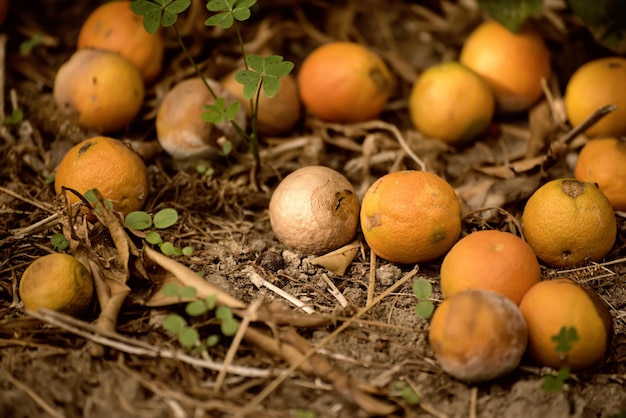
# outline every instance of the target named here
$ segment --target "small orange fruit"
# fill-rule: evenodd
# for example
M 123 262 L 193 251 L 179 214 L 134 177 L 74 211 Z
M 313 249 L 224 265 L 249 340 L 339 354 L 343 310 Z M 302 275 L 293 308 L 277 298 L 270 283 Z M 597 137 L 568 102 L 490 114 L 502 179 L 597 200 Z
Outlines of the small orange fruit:
M 600 297 L 592 291 L 586 289 L 569 279 L 556 279 L 538 283 L 527 292 L 520 305 L 520 309 L 528 326 L 529 336 L 529 352 L 536 362 L 542 365 L 557 368 L 567 365 L 574 371 L 584 369 L 598 363 L 604 356 L 613 334 L 613 325 L 610 313 L 607 307 Z M 575 328 L 579 340 L 572 342 L 571 350 L 567 353 L 566 357 L 556 349 L 557 345 L 553 338 L 560 333 L 563 326 L 567 329 Z
M 440 272 L 442 293 L 445 299 L 466 289 L 484 289 L 493 291 L 510 299 L 518 305 L 527 291 L 541 279 L 540 266 L 532 249 L 525 241 L 513 234 L 496 230 L 484 230 L 472 233 L 459 240 L 446 255 L 442 263 Z
M 81 141 L 69 150 L 60 163 L 55 176 L 55 190 L 57 194 L 63 193 L 62 186 L 73 189 L 82 194 L 92 189 L 98 189 L 103 196 L 112 202 L 113 209 L 125 215 L 142 208 L 146 200 L 148 192 L 148 176 L 144 162 L 133 150 L 120 141 L 112 138 L 99 136 Z M 72 193 L 67 193 L 70 204 L 78 202 L 78 198 Z
M 419 78 L 414 85 L 409 100 L 410 115 L 414 125 L 421 133 L 429 137 L 437 138 L 452 144 L 460 145 L 474 138 L 485 131 L 489 125 L 493 116 L 495 106 L 493 93 L 483 79 L 471 70 L 458 62 L 447 62 L 430 67 Z
M 83 49 L 74 53 L 68 62 L 62 65 L 55 78 L 53 95 L 56 103 L 63 111 L 75 117 L 78 124 L 87 129 L 103 133 L 116 131 L 125 127 L 135 118 L 141 107 L 144 97 L 144 88 L 143 81 L 136 67 L 126 59 L 115 52 L 100 50 Z
M 590 137 L 605 135 L 626 135 L 626 58 L 620 57 L 610 57 L 595 60 L 582 65 L 571 77 L 566 87 L 564 102 L 569 121 L 574 126 L 578 125 L 600 107 L 611 104 L 617 105 L 617 109 L 609 114 L 585 131 L 586 135 Z
M 289 132 L 296 124 L 300 118 L 301 114 L 301 104 L 296 79 L 290 74 L 280 79 L 280 88 L 277 94 L 270 98 L 262 91 L 259 98 L 258 109 L 258 131 L 267 135 L 281 135 Z M 243 85 L 235 80 L 235 75 L 236 71 L 232 71 L 220 80 L 221 84 L 241 102 L 248 115 L 250 115 L 250 100 L 245 99 L 243 92 Z
M 508 374 L 518 366 L 527 347 L 528 335 L 526 324 L 518 307 L 511 300 L 491 291 L 467 289 L 446 299 L 436 308 L 431 321 L 429 332 L 429 341 L 435 356 L 444 371 L 461 380 L 473 382 L 490 380 Z
M 533 193 L 526 203 L 522 217 L 524 235 L 539 259 L 549 265 L 557 267 L 571 267 L 588 261 L 595 262 L 600 261 L 611 249 L 615 241 L 617 228 L 614 212 L 609 201 L 595 184 L 572 179 L 556 179 L 545 184 Z
M 286 247 L 305 254 L 320 254 L 337 249 L 353 240 L 357 232 L 360 203 L 352 185 L 346 177 L 331 168 L 322 166 L 307 166 L 298 169 L 287 176 L 281 181 L 272 195 L 269 205 L 269 218 L 272 229 L 277 237 Z
M 542 95 L 541 79 L 549 80 L 551 72 L 550 53 L 541 37 L 531 25 L 527 24 L 517 33 L 513 33 L 496 21 L 487 21 L 478 26 L 467 38 L 462 48 L 459 61 L 473 70 L 485 79 L 492 89 L 499 109 L 505 112 L 519 112 L 527 109 L 537 101 Z
M 366 242 L 377 255 L 391 262 L 403 264 L 425 262 L 439 257 L 448 251 L 457 239 L 461 230 L 461 206 L 452 186 L 440 177 L 430 172 L 407 170 L 387 174 L 380 178 L 369 187 L 362 200 L 360 216 L 361 226 Z
M 624 138 L 618 137 L 612 137 L 610 138 L 602 138 L 590 140 L 584 145 L 579 154 L 574 171 L 574 175 L 578 180 L 597 184 L 599 188 L 608 199 L 614 210 L 622 211 L 626 211 L 626 143 Z
M 53 253 L 41 257 L 32 262 L 25 270 L 20 280 L 19 293 L 25 309 L 34 310 L 45 308 L 76 316 L 83 314 L 90 307 L 94 292 L 91 274 L 83 264 L 73 256 L 62 253 Z
M 329 122 L 348 123 L 360 122 L 376 118 L 382 111 L 395 85 L 395 80 L 385 64 L 378 56 L 360 44 L 349 42 L 332 42 L 319 47 L 306 57 L 301 66 L 298 76 L 298 85 L 301 99 L 305 107 L 314 115 L 321 119 Z
M 89 48 L 109 50 L 119 53 L 135 65 L 146 82 L 151 82 L 156 78 L 161 70 L 164 52 L 164 46 L 162 36 L 160 32 L 153 34 L 148 33 L 144 27 L 142 16 L 134 14 L 131 8 L 131 1 L 111 1 L 96 8 L 88 17 L 83 24 L 78 35 L 77 49 Z

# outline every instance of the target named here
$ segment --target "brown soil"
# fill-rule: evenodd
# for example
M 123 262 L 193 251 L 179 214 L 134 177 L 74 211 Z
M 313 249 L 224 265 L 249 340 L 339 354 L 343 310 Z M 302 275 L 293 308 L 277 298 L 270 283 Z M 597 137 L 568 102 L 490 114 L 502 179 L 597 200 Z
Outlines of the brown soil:
M 203 355 L 185 350 L 161 324 L 168 314 L 182 311 L 180 303 L 147 306 L 166 274 L 162 264 L 150 258 L 140 239 L 128 236 L 114 216 L 103 217 L 95 224 L 85 223 L 82 215 L 71 220 L 48 180 L 67 148 L 90 135 L 59 114 L 50 97 L 55 71 L 73 52 L 79 26 L 95 3 L 60 0 L 15 1 L 2 30 L 7 40 L 0 81 L 0 115 L 23 109 L 23 121 L 0 128 L 0 209 L 0 417 L 208 417 L 231 416 L 280 417 L 360 417 L 377 415 L 419 417 L 626 417 L 626 295 L 623 244 L 626 233 L 624 218 L 618 215 L 619 237 L 605 263 L 567 272 L 543 268 L 544 279 L 568 276 L 595 290 L 610 305 L 616 332 L 603 362 L 570 378 L 560 392 L 548 393 L 541 388 L 543 376 L 556 372 L 525 359 L 517 371 L 496 381 L 469 385 L 442 373 L 426 340 L 429 322 L 416 316 L 412 282 L 420 276 L 433 282 L 435 302 L 440 299 L 438 280 L 439 260 L 417 266 L 397 266 L 378 259 L 373 303 L 366 311 L 371 263 L 368 249 L 364 244 L 342 278 L 311 262 L 314 257 L 288 251 L 276 240 L 268 222 L 267 207 L 271 193 L 281 178 L 301 166 L 322 163 L 347 175 L 361 196 L 368 185 L 384 173 L 402 168 L 419 168 L 398 141 L 403 141 L 428 167 L 451 181 L 465 205 L 464 233 L 487 227 L 516 232 L 524 201 L 540 183 L 554 177 L 571 176 L 571 157 L 582 141 L 552 142 L 565 132 L 550 125 L 550 107 L 538 106 L 527 115 L 498 116 L 488 134 L 474 145 L 455 150 L 415 132 L 408 119 L 407 98 L 413 80 L 426 66 L 456 57 L 465 36 L 483 18 L 473 2 L 348 1 L 286 0 L 261 1 L 253 19 L 240 25 L 251 53 L 268 46 L 299 66 L 308 51 L 327 40 L 355 40 L 381 53 L 400 81 L 380 121 L 354 125 L 333 125 L 305 117 L 286 138 L 262 138 L 262 167 L 252 182 L 253 163 L 245 151 L 211 163 L 216 171 L 212 177 L 201 176 L 192 165 L 177 164 L 155 146 L 154 116 L 163 95 L 175 82 L 193 74 L 171 30 L 167 30 L 167 64 L 160 80 L 149 88 L 142 114 L 128 129 L 113 136 L 128 140 L 144 157 L 149 168 L 151 192 L 146 212 L 172 207 L 181 215 L 179 221 L 161 235 L 179 247 L 193 246 L 193 255 L 172 258 L 246 305 L 249 312 L 239 309 L 234 313 L 251 321 L 243 341 L 224 337 Z M 16 289 L 26 265 L 39 256 L 54 251 L 49 239 L 59 232 L 71 239 L 71 249 L 113 294 L 125 295 L 113 333 L 96 326 L 100 308 L 78 321 L 46 311 L 25 313 Z M 598 46 L 567 10 L 553 9 L 538 19 L 539 27 L 554 54 L 555 94 L 580 62 L 610 53 Z M 211 77 L 217 78 L 236 67 L 238 50 L 234 32 L 207 28 L 201 24 L 209 16 L 202 2 L 196 1 L 178 23 L 188 48 Z M 262 278 L 306 304 L 315 313 L 303 313 L 270 289 L 254 287 L 252 278 Z M 220 332 L 214 316 L 187 319 L 205 337 Z M 42 41 L 26 54 L 19 54 L 20 43 L 42 33 Z M 412 388 L 421 400 L 413 405 L 401 396 L 400 386 Z

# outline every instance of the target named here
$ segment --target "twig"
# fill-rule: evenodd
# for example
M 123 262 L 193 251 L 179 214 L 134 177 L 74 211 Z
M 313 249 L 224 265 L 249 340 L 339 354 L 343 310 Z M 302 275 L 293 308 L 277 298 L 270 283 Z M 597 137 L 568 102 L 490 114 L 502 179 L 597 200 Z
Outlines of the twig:
M 13 377 L 7 370 L 3 370 L 4 378 L 9 382 L 32 399 L 39 407 L 43 409 L 46 413 L 54 418 L 64 418 L 65 416 L 62 412 L 54 408 L 50 405 L 42 398 L 30 388 Z
M 219 372 L 224 368 L 223 364 L 209 360 L 201 359 L 187 355 L 176 350 L 165 349 L 137 340 L 125 337 L 119 334 L 107 332 L 92 325 L 66 315 L 53 311 L 41 308 L 37 311 L 27 310 L 28 315 L 80 336 L 88 340 L 126 353 L 156 358 L 166 358 L 178 360 L 193 366 Z M 276 373 L 266 369 L 259 369 L 241 366 L 231 365 L 225 367 L 228 373 L 245 377 L 260 378 L 272 377 Z
M 254 271 L 252 267 L 248 266 L 245 270 L 250 281 L 258 288 L 265 287 L 288 301 L 306 313 L 310 314 L 317 313 L 313 307 L 309 306 L 294 296 L 274 285 L 266 280 L 260 275 Z
M 40 203 L 24 197 L 10 190 L 0 186 L 0 192 L 2 192 L 22 201 L 32 205 L 49 213 L 54 213 L 54 210 L 47 206 Z
M 6 51 L 7 35 L 3 33 L 4 34 L 0 34 L 0 121 L 4 121 L 6 115 L 5 112 L 5 104 L 4 100 L 5 94 L 5 71 Z
M 347 300 L 335 285 L 325 273 L 322 273 L 322 277 L 326 282 L 330 289 L 330 293 L 334 296 L 342 307 L 345 308 L 349 305 Z
M 417 264 L 414 269 L 409 272 L 381 294 L 369 305 L 362 309 L 327 336 L 320 341 L 317 346 L 304 353 L 298 362 L 294 363 L 287 369 L 283 371 L 246 405 L 242 414 L 244 414 L 258 407 L 262 401 L 274 391 L 298 368 L 302 365 L 317 352 L 317 350 L 322 348 L 338 335 L 348 328 L 356 321 L 382 300 L 412 278 L 419 272 Z
M 369 307 L 373 301 L 376 281 L 376 274 L 377 258 L 375 252 L 372 250 L 370 250 L 370 264 L 369 279 L 368 290 L 367 294 L 366 307 Z
M 47 229 L 59 223 L 59 219 L 62 215 L 62 212 L 57 212 L 33 224 L 23 228 L 17 229 L 11 231 L 16 238 L 22 238 L 29 234 L 33 234 L 42 230 Z
M 477 416 L 477 397 L 478 391 L 477 387 L 473 386 L 471 390 L 470 399 L 470 403 L 469 418 L 476 418 Z

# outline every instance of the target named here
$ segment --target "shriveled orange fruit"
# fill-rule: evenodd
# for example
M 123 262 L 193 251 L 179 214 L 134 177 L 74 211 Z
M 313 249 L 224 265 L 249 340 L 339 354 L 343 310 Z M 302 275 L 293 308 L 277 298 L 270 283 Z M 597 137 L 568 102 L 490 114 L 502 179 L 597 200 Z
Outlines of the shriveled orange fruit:
M 604 138 L 592 139 L 584 145 L 579 154 L 574 171 L 574 175 L 578 180 L 595 183 L 608 199 L 614 210 L 622 211 L 626 211 L 626 140 L 621 137 Z
M 467 289 L 484 289 L 493 291 L 510 299 L 518 305 L 527 291 L 541 280 L 540 266 L 532 249 L 525 241 L 513 234 L 496 230 L 484 230 L 469 234 L 458 241 L 446 255 L 442 263 L 440 272 L 441 288 L 445 299 Z
M 298 84 L 301 100 L 308 111 L 319 118 L 328 122 L 351 123 L 369 120 L 377 117 L 382 111 L 395 86 L 395 79 L 380 57 L 360 44 L 349 42 L 332 42 L 317 48 L 306 57 L 301 66 L 298 76 Z
M 431 321 L 429 332 L 429 341 L 435 356 L 444 371 L 461 380 L 473 382 L 490 380 L 505 375 L 517 368 L 527 347 L 528 335 L 526 324 L 518 307 L 510 299 L 489 290 L 473 290 L 469 289 L 456 294 L 445 300 L 436 308 Z
M 617 227 L 613 209 L 609 201 L 594 183 L 580 181 L 573 179 L 556 179 L 545 184 L 533 193 L 526 203 L 522 217 L 524 236 L 539 259 L 549 265 L 556 267 L 571 267 L 587 262 L 597 262 L 607 255 L 615 242 Z
M 447 62 L 430 67 L 419 78 L 414 85 L 409 100 L 410 116 L 415 127 L 426 136 L 440 139 L 451 144 L 458 145 L 468 142 L 487 129 L 493 116 L 495 105 L 493 93 L 490 88 L 481 77 L 465 66 L 457 62 Z
M 135 118 L 141 107 L 144 97 L 144 86 L 143 81 L 136 67 L 129 61 L 117 53 L 111 51 L 84 49 L 75 52 L 67 62 L 61 66 L 55 77 L 53 94 L 55 101 L 62 111 L 74 117 L 79 125 L 87 129 L 101 133 L 106 133 L 119 130 L 125 127 Z
M 76 316 L 83 314 L 90 307 L 93 297 L 94 287 L 90 272 L 79 260 L 70 255 L 62 253 L 53 253 L 41 257 L 32 262 L 25 270 L 20 280 L 19 293 L 25 309 L 34 310 L 45 308 Z
M 461 230 L 461 205 L 451 185 L 435 174 L 428 172 L 411 170 L 388 173 L 380 178 L 369 187 L 362 200 L 360 216 L 361 228 L 366 241 L 372 250 L 379 256 L 391 262 L 405 264 L 429 261 L 441 256 L 449 250 L 457 239 Z
M 617 109 L 606 116 L 585 131 L 586 135 L 590 137 L 605 135 L 626 135 L 626 58 L 620 57 L 609 57 L 591 61 L 578 68 L 567 83 L 564 99 L 565 108 L 570 123 L 574 126 L 578 125 L 600 107 L 611 104 L 617 105 Z
M 506 112 L 519 112 L 527 109 L 537 101 L 542 95 L 541 79 L 549 80 L 551 72 L 550 53 L 540 35 L 530 24 L 526 24 L 518 33 L 513 33 L 496 21 L 486 21 L 477 27 L 467 38 L 462 48 L 459 61 L 483 77 L 493 90 L 499 110 Z
M 65 155 L 60 163 L 55 176 L 55 192 L 60 195 L 63 186 L 73 189 L 82 194 L 92 189 L 98 189 L 103 196 L 111 201 L 114 210 L 118 211 L 125 215 L 133 211 L 140 210 L 146 201 L 148 193 L 148 176 L 144 162 L 134 151 L 119 140 L 107 137 L 97 136 L 83 141 L 71 148 Z M 78 202 L 78 198 L 72 193 L 66 193 L 71 204 Z
M 538 283 L 527 292 L 520 305 L 520 309 L 528 326 L 529 336 L 529 352 L 536 362 L 542 365 L 557 368 L 567 365 L 574 371 L 587 368 L 599 362 L 604 357 L 613 334 L 613 325 L 611 316 L 607 306 L 597 294 L 568 279 L 556 279 Z M 575 328 L 579 341 L 571 341 L 571 349 L 566 354 L 557 350 L 557 343 L 553 337 L 558 336 L 564 326 L 568 333 L 570 328 Z
M 146 82 L 154 81 L 161 70 L 164 52 L 164 44 L 160 31 L 153 34 L 148 33 L 143 25 L 143 17 L 134 13 L 131 9 L 131 1 L 111 1 L 101 5 L 92 12 L 84 22 L 78 35 L 77 49 L 91 48 L 109 50 L 119 53 L 136 66 Z

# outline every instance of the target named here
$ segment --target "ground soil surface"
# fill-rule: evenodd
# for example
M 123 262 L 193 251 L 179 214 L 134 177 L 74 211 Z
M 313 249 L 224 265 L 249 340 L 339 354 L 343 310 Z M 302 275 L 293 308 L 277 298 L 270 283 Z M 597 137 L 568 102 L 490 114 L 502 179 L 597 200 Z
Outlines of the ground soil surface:
M 21 109 L 25 115 L 20 122 L 1 126 L 0 145 L 0 416 L 11 417 L 330 417 L 399 416 L 416 417 L 626 417 L 626 296 L 623 242 L 626 235 L 624 218 L 618 213 L 618 238 L 605 263 L 564 271 L 542 267 L 543 278 L 569 277 L 593 289 L 609 304 L 616 330 L 604 361 L 571 377 L 560 392 L 548 393 L 541 388 L 543 376 L 556 373 L 525 358 L 519 368 L 504 378 L 480 384 L 466 384 L 446 375 L 440 368 L 426 339 L 430 322 L 415 315 L 412 281 L 423 277 L 433 284 L 435 305 L 442 299 L 437 279 L 441 260 L 401 267 L 380 259 L 372 266 L 368 246 L 361 245 L 343 277 L 311 262 L 315 256 L 288 251 L 273 235 L 266 210 L 272 191 L 283 177 L 303 165 L 325 164 L 347 175 L 360 195 L 375 179 L 392 170 L 418 167 L 401 146 L 400 141 L 455 187 L 465 206 L 463 234 L 490 227 L 516 233 L 524 202 L 537 186 L 548 179 L 572 175 L 572 160 L 585 138 L 571 140 L 541 171 L 533 159 L 548 156 L 548 144 L 568 130 L 549 129 L 538 137 L 532 128 L 550 122 L 550 113 L 526 113 L 496 117 L 491 129 L 475 144 L 455 149 L 416 133 L 408 118 L 407 99 L 412 83 L 422 70 L 438 62 L 455 59 L 468 32 L 485 18 L 473 1 L 348 1 L 286 0 L 259 1 L 253 19 L 240 25 L 246 45 L 252 52 L 270 48 L 298 65 L 311 49 L 329 40 L 353 40 L 380 52 L 399 82 L 379 121 L 352 125 L 327 124 L 306 115 L 287 136 L 261 138 L 262 166 L 255 177 L 251 158 L 243 151 L 209 162 L 215 168 L 212 177 L 197 173 L 194 165 L 176 162 L 158 148 L 153 120 L 161 98 L 176 82 L 193 74 L 171 29 L 166 30 L 166 64 L 159 80 L 147 88 L 146 100 L 138 118 L 128 128 L 111 136 L 128 141 L 144 156 L 150 176 L 150 194 L 145 210 L 151 213 L 169 207 L 177 209 L 181 219 L 161 235 L 178 247 L 193 246 L 194 254 L 162 261 L 111 217 L 92 224 L 81 215 L 71 220 L 49 181 L 66 149 L 95 132 L 85 132 L 57 110 L 51 96 L 55 72 L 73 53 L 80 24 L 99 2 L 56 0 L 14 1 L 2 31 L 2 114 Z M 56 233 L 66 233 L 72 246 L 64 251 L 80 256 L 111 292 L 128 292 L 117 316 L 116 333 L 96 327 L 100 306 L 78 320 L 47 311 L 24 313 L 17 289 L 23 270 L 37 257 L 55 251 L 49 240 Z M 234 313 L 249 327 L 243 339 L 224 337 L 202 355 L 182 348 L 174 335 L 162 327 L 168 313 L 183 313 L 181 304 L 154 299 L 170 265 L 185 266 L 246 305 Z M 595 43 L 584 26 L 556 1 L 535 21 L 553 53 L 555 98 L 575 68 L 591 58 L 611 54 Z M 238 50 L 235 32 L 206 28 L 202 23 L 209 15 L 201 1 L 196 1 L 178 23 L 185 44 L 208 76 L 218 78 L 237 66 Z M 203 337 L 220 333 L 215 317 L 187 318 Z M 257 288 L 252 279 L 264 280 L 309 307 L 299 309 L 268 287 Z M 366 311 L 371 267 L 375 268 L 374 302 Z M 38 34 L 43 35 L 29 53 L 20 53 L 20 45 Z M 125 285 L 115 280 L 126 271 L 130 276 Z

